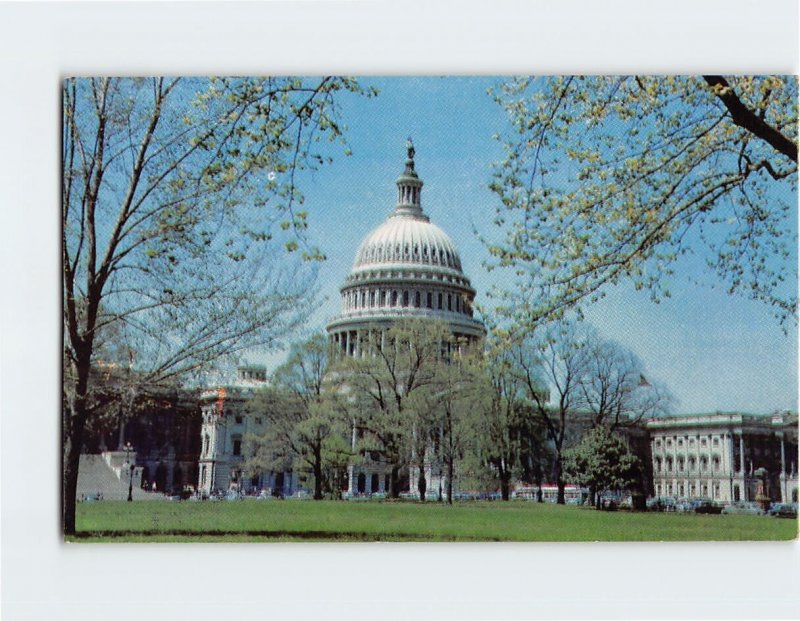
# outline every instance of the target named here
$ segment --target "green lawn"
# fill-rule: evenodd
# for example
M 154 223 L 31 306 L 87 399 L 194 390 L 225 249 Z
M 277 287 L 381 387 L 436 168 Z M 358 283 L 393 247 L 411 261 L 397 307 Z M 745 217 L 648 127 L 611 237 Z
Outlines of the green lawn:
M 590 508 L 521 502 L 470 502 L 449 506 L 433 503 L 424 504 L 408 502 L 260 501 L 249 500 L 228 502 L 184 502 L 152 501 L 131 503 L 108 501 L 79 504 L 77 514 L 78 535 L 72 541 L 132 541 L 136 542 L 223 541 L 599 541 L 785 540 L 797 537 L 797 521 L 760 516 L 609 512 L 599 512 Z

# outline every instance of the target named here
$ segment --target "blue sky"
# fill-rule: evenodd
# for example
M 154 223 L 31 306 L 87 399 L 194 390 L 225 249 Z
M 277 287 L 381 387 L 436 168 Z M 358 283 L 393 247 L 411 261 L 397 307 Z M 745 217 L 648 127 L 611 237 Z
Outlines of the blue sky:
M 366 78 L 363 82 L 379 87 L 380 95 L 371 99 L 348 97 L 342 104 L 352 156 L 334 153 L 335 163 L 316 172 L 304 174 L 301 182 L 310 218 L 309 227 L 312 238 L 329 258 L 319 269 L 320 306 L 312 315 L 310 329 L 321 329 L 340 309 L 338 288 L 348 273 L 361 239 L 386 219 L 394 207 L 395 181 L 404 166 L 406 137 L 414 137 L 417 170 L 425 183 L 422 198 L 424 211 L 453 238 L 461 254 L 463 267 L 478 292 L 478 304 L 489 305 L 485 292 L 502 283 L 499 272 L 487 272 L 481 264 L 489 257 L 472 229 L 494 236 L 500 235 L 491 223 L 497 198 L 488 188 L 492 163 L 503 156 L 501 145 L 491 137 L 505 128 L 505 114 L 485 91 L 497 78 Z M 676 413 L 738 410 L 757 413 L 783 409 L 797 409 L 797 328 L 791 325 L 787 336 L 764 304 L 730 296 L 713 286 L 716 278 L 703 270 L 702 257 L 686 258 L 671 280 L 672 297 L 658 305 L 651 302 L 647 293 L 625 284 L 607 289 L 607 298 L 587 309 L 587 319 L 605 336 L 631 349 L 644 361 L 648 376 L 666 384 L 676 397 Z M 283 353 L 264 359 L 271 368 L 281 361 Z

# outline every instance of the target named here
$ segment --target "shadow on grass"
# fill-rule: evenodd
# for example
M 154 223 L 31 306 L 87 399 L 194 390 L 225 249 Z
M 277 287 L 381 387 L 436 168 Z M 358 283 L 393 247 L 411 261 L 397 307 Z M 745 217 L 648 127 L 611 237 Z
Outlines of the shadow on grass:
M 437 535 L 432 538 L 429 534 L 407 533 L 393 533 L 395 534 L 336 531 L 249 530 L 212 530 L 200 531 L 175 529 L 175 530 L 144 531 L 128 530 L 104 530 L 80 531 L 66 539 L 70 542 L 89 542 L 96 539 L 117 540 L 124 541 L 133 539 L 138 540 L 150 537 L 154 539 L 173 537 L 200 540 L 206 539 L 243 538 L 304 541 L 320 542 L 326 541 L 371 542 L 387 541 L 440 542 L 495 542 L 505 540 L 498 537 L 472 537 L 461 535 Z

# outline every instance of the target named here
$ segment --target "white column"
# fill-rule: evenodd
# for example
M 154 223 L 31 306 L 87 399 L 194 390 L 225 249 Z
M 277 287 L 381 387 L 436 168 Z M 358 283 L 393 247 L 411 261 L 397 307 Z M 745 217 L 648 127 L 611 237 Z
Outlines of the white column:
M 743 432 L 741 432 L 739 436 L 740 463 L 740 470 L 743 477 L 745 476 L 745 468 L 744 447 Z

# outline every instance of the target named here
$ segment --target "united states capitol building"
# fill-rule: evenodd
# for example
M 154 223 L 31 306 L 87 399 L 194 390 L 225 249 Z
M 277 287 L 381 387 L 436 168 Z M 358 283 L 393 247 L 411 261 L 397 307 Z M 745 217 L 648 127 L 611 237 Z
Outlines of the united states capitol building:
M 341 286 L 341 312 L 326 326 L 331 348 L 337 356 L 366 357 L 398 320 L 408 318 L 428 318 L 445 322 L 453 334 L 455 347 L 478 347 L 487 330 L 472 313 L 476 293 L 463 269 L 457 248 L 450 237 L 425 214 L 422 205 L 423 182 L 415 171 L 414 148 L 410 143 L 404 169 L 397 181 L 397 200 L 386 221 L 366 236 L 356 251 L 354 265 Z M 758 488 L 760 468 L 766 469 L 771 499 L 781 502 L 797 502 L 798 484 L 798 415 L 789 413 L 759 416 L 736 413 L 715 413 L 652 419 L 642 424 L 647 454 L 640 455 L 651 473 L 650 496 L 704 497 L 723 502 L 754 499 Z M 195 466 L 188 467 L 186 454 L 173 464 L 175 452 L 167 436 L 162 436 L 163 448 L 140 446 L 138 455 L 147 456 L 147 464 L 134 454 L 135 465 L 159 473 L 159 489 L 174 491 L 187 481 L 185 473 L 196 475 L 196 489 L 204 494 L 233 489 L 249 492 L 266 489 L 287 496 L 297 493 L 305 485 L 298 472 L 291 470 L 263 472 L 255 476 L 245 476 L 243 445 L 246 434 L 264 434 L 266 419 L 245 409 L 246 400 L 268 380 L 264 366 L 241 367 L 236 382 L 202 391 L 196 404 L 200 442 L 181 444 L 196 449 Z M 345 485 L 345 495 L 366 495 L 388 492 L 389 473 L 386 465 L 366 454 L 350 467 Z M 442 474 L 431 464 L 426 470 L 429 491 L 443 488 Z M 124 427 L 120 432 L 118 454 L 126 441 Z M 406 483 L 416 475 L 411 468 L 403 479 Z M 139 472 L 136 480 L 148 479 Z

